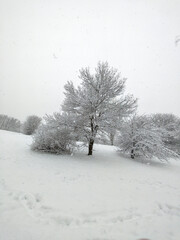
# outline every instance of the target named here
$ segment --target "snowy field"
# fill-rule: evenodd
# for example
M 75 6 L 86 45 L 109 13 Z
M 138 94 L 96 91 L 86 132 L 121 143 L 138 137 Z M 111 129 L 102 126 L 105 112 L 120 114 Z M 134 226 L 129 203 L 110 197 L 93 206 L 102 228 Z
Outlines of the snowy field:
M 144 163 L 121 157 L 115 147 L 99 145 L 95 145 L 94 157 L 87 156 L 84 151 L 78 152 L 72 156 L 62 156 L 38 153 L 30 150 L 31 137 L 15 133 L 4 131 L 0 131 L 0 240 L 113 240 L 134 240 L 144 238 L 152 240 L 180 240 L 180 161 L 171 160 L 169 163 L 145 162 Z

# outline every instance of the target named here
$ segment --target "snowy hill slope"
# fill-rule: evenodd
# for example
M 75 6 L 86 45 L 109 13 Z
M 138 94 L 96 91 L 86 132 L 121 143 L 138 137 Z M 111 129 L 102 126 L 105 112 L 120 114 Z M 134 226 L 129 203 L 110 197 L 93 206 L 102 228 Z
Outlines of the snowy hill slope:
M 78 152 L 73 156 L 63 156 L 37 153 L 30 150 L 31 137 L 12 132 L 0 131 L 0 240 L 50 240 L 69 240 L 73 239 L 82 240 L 114 240 L 118 239 L 127 240 L 139 239 L 144 237 L 153 240 L 180 240 L 180 162 L 172 160 L 167 164 L 152 162 L 150 164 L 142 163 L 121 157 L 117 152 L 115 147 L 99 145 L 95 145 L 95 151 L 92 157 L 86 155 L 85 152 Z

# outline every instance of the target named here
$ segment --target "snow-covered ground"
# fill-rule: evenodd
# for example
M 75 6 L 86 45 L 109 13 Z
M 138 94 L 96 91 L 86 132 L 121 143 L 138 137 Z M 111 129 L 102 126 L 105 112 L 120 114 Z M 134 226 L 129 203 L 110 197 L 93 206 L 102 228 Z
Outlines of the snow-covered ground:
M 4 131 L 0 131 L 0 240 L 120 240 L 134 240 L 142 238 L 147 238 L 153 240 L 180 240 L 180 161 L 171 160 L 170 163 L 166 164 L 155 162 L 143 163 L 124 158 L 117 152 L 115 147 L 99 145 L 95 145 L 94 157 L 87 156 L 84 152 L 78 152 L 72 156 L 64 156 L 45 154 L 34 152 L 30 150 L 31 137 L 15 133 Z

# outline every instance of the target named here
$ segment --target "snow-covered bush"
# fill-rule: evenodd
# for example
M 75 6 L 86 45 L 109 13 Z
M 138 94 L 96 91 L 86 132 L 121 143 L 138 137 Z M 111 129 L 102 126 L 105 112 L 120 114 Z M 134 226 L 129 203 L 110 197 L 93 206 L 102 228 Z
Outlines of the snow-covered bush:
M 133 116 L 133 117 L 124 123 L 121 130 L 121 134 L 119 138 L 119 144 L 118 144 L 122 152 L 129 154 L 133 159 L 136 157 L 141 157 L 150 158 L 155 157 L 159 159 L 167 159 L 171 157 L 177 157 L 177 154 L 166 146 L 163 141 L 163 129 L 157 127 L 152 121 L 151 117 L 145 116 Z
M 68 123 L 66 117 L 68 116 L 64 116 L 58 113 L 53 114 L 55 115 L 46 115 L 44 118 L 44 123 L 40 125 L 33 137 L 33 142 L 31 147 L 33 150 L 47 152 L 59 154 L 70 154 L 72 151 L 75 144 L 74 143 L 74 135 L 71 127 Z
M 159 114 L 153 114 L 152 116 L 152 120 L 155 125 L 163 130 L 162 133 L 162 138 L 165 145 L 169 148 L 175 151 L 180 154 L 180 118 L 172 114 L 163 114 L 157 113 Z
M 22 132 L 27 135 L 32 135 L 36 130 L 40 124 L 40 123 L 42 119 L 39 117 L 35 115 L 31 115 L 33 116 L 28 116 L 22 127 Z
M 0 129 L 5 130 L 16 132 L 20 132 L 21 124 L 21 123 L 18 119 L 11 117 L 10 117 L 6 115 L 0 114 Z

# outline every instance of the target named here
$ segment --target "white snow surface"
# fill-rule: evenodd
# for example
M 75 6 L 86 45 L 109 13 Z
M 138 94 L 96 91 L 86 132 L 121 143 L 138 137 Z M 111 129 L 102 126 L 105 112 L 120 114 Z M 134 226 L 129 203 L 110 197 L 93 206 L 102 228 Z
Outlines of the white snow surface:
M 78 240 L 134 240 L 144 238 L 152 240 L 180 240 L 180 161 L 170 159 L 169 163 L 160 163 L 155 161 L 143 162 L 132 160 L 121 156 L 115 147 L 102 145 L 95 145 L 94 156 L 86 156 L 86 149 L 82 151 L 78 151 L 72 156 L 68 156 L 54 155 L 34 152 L 30 150 L 30 145 L 33 138 L 24 135 L 0 130 L 0 240 L 69 240 L 73 239 Z

